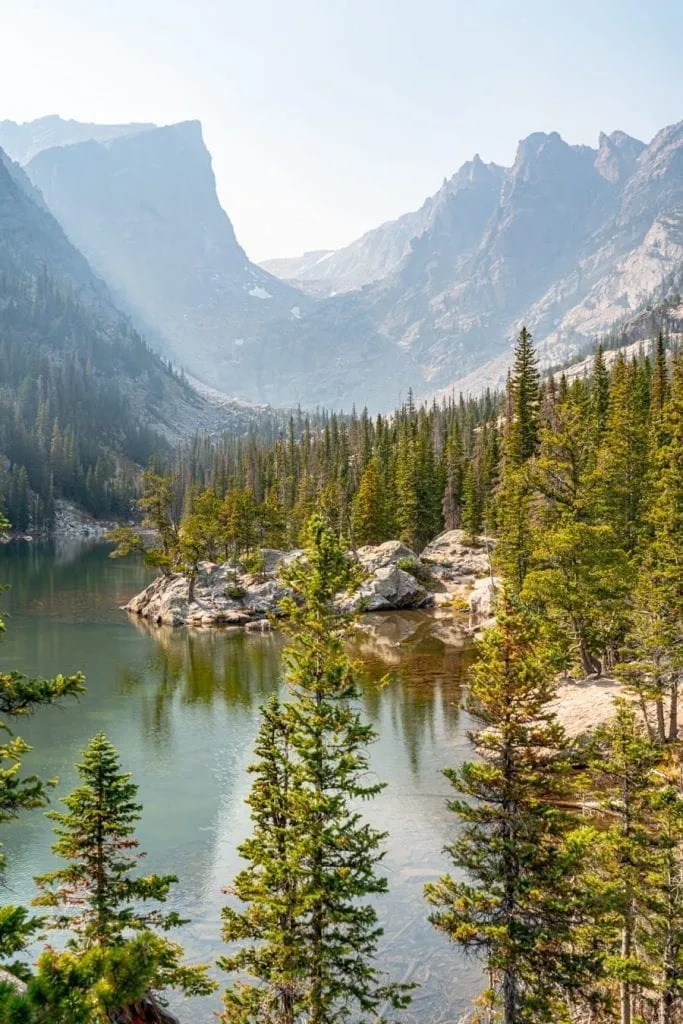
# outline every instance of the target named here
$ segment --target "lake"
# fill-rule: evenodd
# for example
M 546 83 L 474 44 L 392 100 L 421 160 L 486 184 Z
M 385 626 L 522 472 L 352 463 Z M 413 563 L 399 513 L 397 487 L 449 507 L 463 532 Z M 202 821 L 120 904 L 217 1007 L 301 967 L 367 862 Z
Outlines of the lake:
M 11 585 L 2 598 L 7 632 L 0 648 L 1 670 L 17 669 L 30 674 L 83 671 L 87 677 L 87 694 L 78 702 L 42 711 L 31 720 L 19 721 L 19 733 L 36 748 L 26 758 L 26 770 L 60 778 L 54 802 L 75 785 L 74 764 L 91 736 L 103 730 L 119 750 L 124 767 L 133 773 L 145 809 L 138 834 L 148 855 L 144 870 L 176 873 L 180 880 L 169 903 L 192 922 L 176 933 L 193 961 L 211 961 L 224 950 L 219 937 L 223 887 L 229 884 L 240 866 L 236 848 L 250 828 L 245 800 L 249 785 L 248 766 L 259 721 L 259 706 L 278 685 L 281 644 L 279 635 L 148 627 L 131 619 L 119 607 L 150 579 L 147 570 L 135 560 L 111 561 L 107 546 L 45 543 L 0 546 L 0 579 Z M 467 659 L 466 649 L 443 644 L 426 612 L 369 617 L 353 648 L 366 673 L 363 708 L 380 735 L 371 751 L 373 770 L 388 787 L 363 810 L 374 826 L 389 833 L 384 867 L 391 892 L 377 902 L 383 928 L 382 963 L 393 977 L 420 982 L 411 1007 L 396 1017 L 410 1024 L 455 1024 L 481 982 L 479 969 L 429 925 L 421 887 L 448 867 L 442 847 L 454 837 L 456 822 L 444 805 L 450 789 L 440 770 L 470 755 L 467 714 L 460 710 Z M 51 823 L 38 810 L 3 828 L 7 863 L 5 902 L 29 902 L 34 894 L 33 876 L 53 867 Z M 171 1002 L 184 1024 L 210 1024 L 220 999 Z M 380 690 L 375 684 L 389 671 L 395 678 Z

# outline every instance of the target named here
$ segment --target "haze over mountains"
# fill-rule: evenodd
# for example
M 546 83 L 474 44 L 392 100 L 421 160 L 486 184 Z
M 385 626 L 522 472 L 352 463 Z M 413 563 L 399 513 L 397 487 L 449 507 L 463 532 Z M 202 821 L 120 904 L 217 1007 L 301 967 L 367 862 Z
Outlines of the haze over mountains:
M 520 143 L 511 168 L 485 163 L 475 155 L 417 210 L 376 229 L 344 249 L 255 265 L 248 260 L 216 195 L 211 162 L 197 121 L 168 126 L 92 126 L 46 118 L 22 126 L 0 121 L 0 145 L 17 159 L 73 242 L 156 346 L 208 383 L 238 397 L 277 404 L 391 407 L 408 388 L 425 395 L 465 380 L 471 388 L 503 378 L 511 342 L 522 321 L 532 329 L 548 361 L 556 362 L 590 342 L 651 296 L 678 289 L 683 265 L 683 122 L 662 130 L 648 145 L 621 132 L 601 135 L 597 147 L 567 145 L 557 133 L 534 133 Z

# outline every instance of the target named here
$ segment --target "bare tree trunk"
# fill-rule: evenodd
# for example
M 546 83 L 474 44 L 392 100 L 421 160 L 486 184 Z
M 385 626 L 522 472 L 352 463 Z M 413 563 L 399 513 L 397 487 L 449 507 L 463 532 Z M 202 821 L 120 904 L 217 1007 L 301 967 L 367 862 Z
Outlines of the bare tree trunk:
M 657 698 L 656 703 L 657 729 L 657 738 L 659 742 L 663 744 L 666 743 L 666 729 L 664 711 L 664 706 L 662 698 Z
M 181 1024 L 176 1017 L 160 1006 L 152 994 L 149 994 L 139 1001 L 110 1011 L 108 1016 L 110 1024 Z
M 597 674 L 599 678 L 602 673 L 602 667 L 600 661 L 591 653 L 586 644 L 585 639 L 581 636 L 579 640 L 579 650 L 581 659 L 582 667 L 586 675 Z
M 650 742 L 655 742 L 656 734 L 649 717 L 646 700 L 641 693 L 639 700 L 639 704 Z
M 631 1024 L 631 994 L 629 981 L 620 983 L 620 1024 Z M 624 929 L 622 936 L 622 956 L 628 956 L 627 948 L 630 952 L 630 946 L 627 929 Z
M 514 971 L 505 971 L 502 984 L 504 1011 L 504 1024 L 517 1024 L 517 990 L 516 975 Z
M 668 743 L 674 743 L 678 737 L 678 676 L 674 673 L 671 689 L 669 716 L 669 726 Z

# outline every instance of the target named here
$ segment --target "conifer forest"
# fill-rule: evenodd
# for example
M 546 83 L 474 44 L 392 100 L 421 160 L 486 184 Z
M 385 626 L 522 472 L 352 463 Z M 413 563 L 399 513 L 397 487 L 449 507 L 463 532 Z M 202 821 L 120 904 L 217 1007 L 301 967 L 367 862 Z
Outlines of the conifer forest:
M 287 593 L 276 625 L 285 635 L 281 691 L 264 702 L 249 771 L 250 833 L 239 848 L 242 867 L 225 885 L 221 955 L 215 965 L 190 962 L 173 933 L 183 922 L 172 903 L 179 877 L 144 873 L 136 825 L 144 815 L 135 781 L 107 736 L 99 732 L 82 752 L 76 789 L 49 808 L 57 867 L 37 878 L 33 908 L 4 902 L 0 916 L 0 1020 L 13 1024 L 172 1021 L 165 994 L 193 997 L 221 992 L 223 1024 L 326 1024 L 414 1020 L 415 981 L 388 973 L 377 950 L 382 933 L 379 910 L 390 885 L 382 866 L 387 835 L 373 825 L 373 801 L 390 782 L 369 771 L 369 752 L 376 734 L 358 705 L 364 676 L 346 648 L 358 614 L 341 606 L 337 595 L 356 593 L 366 577 L 357 550 L 396 539 L 417 553 L 443 531 L 459 530 L 473 548 L 487 544 L 495 589 L 495 622 L 478 634 L 465 702 L 473 722 L 471 760 L 442 767 L 451 791 L 452 840 L 445 851 L 451 869 L 424 886 L 424 915 L 448 945 L 470 953 L 482 967 L 484 982 L 464 1020 L 508 1024 L 675 1024 L 683 1019 L 683 794 L 678 702 L 683 666 L 683 363 L 677 347 L 661 334 L 631 357 L 597 348 L 589 372 L 541 375 L 531 335 L 522 329 L 505 392 L 417 406 L 411 396 L 393 415 L 296 413 L 269 431 L 196 438 L 174 450 L 145 434 L 120 436 L 120 455 L 150 468 L 112 481 L 101 461 L 89 464 L 85 437 L 119 407 L 91 409 L 76 398 L 90 371 L 77 361 L 33 374 L 31 352 L 12 347 L 11 306 L 6 307 L 2 359 L 19 385 L 20 400 L 2 415 L 12 457 L 4 476 L 5 507 L 26 527 L 47 519 L 54 488 L 124 522 L 112 534 L 115 556 L 135 555 L 162 577 L 186 576 L 190 592 L 204 562 L 228 562 L 259 575 L 265 549 L 301 549 L 279 572 Z M 88 682 L 79 674 L 33 679 L 11 670 L 2 676 L 3 728 L 0 814 L 5 823 L 46 804 L 53 781 L 21 772 L 30 748 L 16 733 L 21 719 L 57 702 L 72 716 Z M 564 730 L 553 705 L 562 679 L 620 681 L 612 716 L 578 739 Z M 35 316 L 80 316 L 43 281 L 31 298 Z M 129 358 L 147 358 L 132 338 Z

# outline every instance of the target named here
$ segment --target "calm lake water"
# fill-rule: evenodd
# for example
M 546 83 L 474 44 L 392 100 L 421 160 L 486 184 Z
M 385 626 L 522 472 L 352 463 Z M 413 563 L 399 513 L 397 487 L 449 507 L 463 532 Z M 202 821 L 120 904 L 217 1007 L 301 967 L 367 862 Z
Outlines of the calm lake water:
M 106 546 L 66 546 L 44 543 L 0 547 L 0 579 L 12 586 L 3 596 L 7 633 L 0 648 L 1 670 L 17 669 L 31 674 L 82 671 L 87 675 L 87 695 L 78 703 L 41 711 L 34 719 L 20 722 L 20 734 L 36 748 L 26 759 L 26 769 L 59 778 L 58 795 L 70 791 L 76 779 L 73 766 L 89 739 L 102 729 L 118 748 L 125 768 L 133 772 L 145 810 L 138 832 L 148 857 L 145 869 L 179 875 L 171 905 L 192 922 L 177 933 L 192 960 L 211 961 L 221 952 L 220 929 L 221 890 L 234 876 L 240 863 L 235 849 L 250 827 L 244 800 L 250 783 L 246 771 L 259 721 L 259 706 L 278 685 L 281 643 L 279 636 L 145 627 L 118 608 L 148 581 L 147 570 L 133 561 L 111 561 Z M 449 788 L 440 771 L 469 755 L 467 714 L 460 710 L 466 654 L 434 637 L 433 622 L 423 612 L 371 617 L 355 648 L 367 672 L 362 705 L 380 735 L 371 752 L 374 771 L 388 785 L 381 796 L 363 809 L 375 826 L 389 832 L 385 869 L 391 892 L 377 904 L 385 931 L 381 960 L 394 977 L 420 982 L 413 1004 L 399 1019 L 410 1024 L 453 1024 L 479 987 L 479 971 L 428 924 L 421 890 L 425 881 L 440 874 L 448 864 L 442 848 L 454 835 L 455 822 L 445 806 Z M 33 876 L 53 866 L 51 825 L 42 812 L 34 812 L 2 830 L 8 861 L 5 901 L 28 902 L 34 894 Z M 218 998 L 173 1004 L 185 1024 L 209 1024 L 220 1004 Z M 397 678 L 380 691 L 374 683 L 390 670 Z

